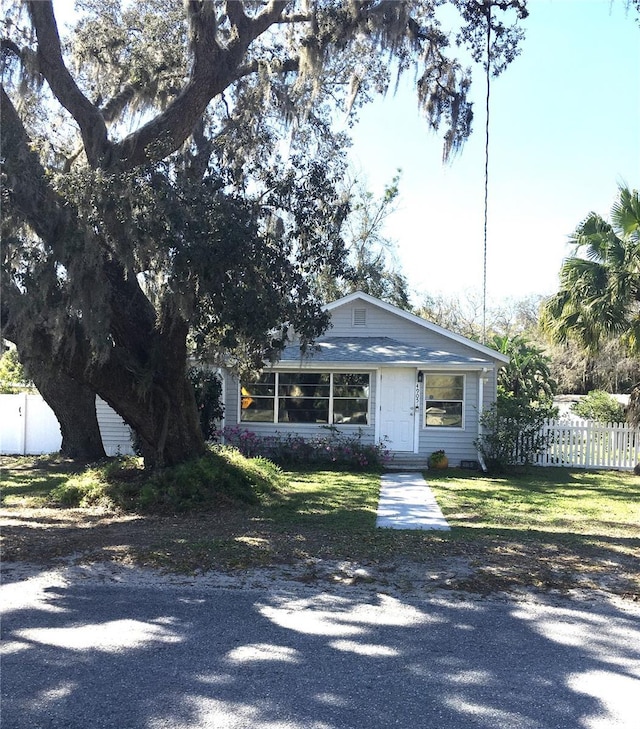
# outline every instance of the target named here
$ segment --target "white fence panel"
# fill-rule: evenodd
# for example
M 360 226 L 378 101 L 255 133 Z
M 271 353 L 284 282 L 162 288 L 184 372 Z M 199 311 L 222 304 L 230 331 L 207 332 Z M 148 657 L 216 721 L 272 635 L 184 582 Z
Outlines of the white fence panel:
M 20 393 L 18 394 L 0 394 L 0 455 L 37 455 L 59 451 L 62 439 L 59 425 L 54 413 L 39 394 Z M 106 455 L 133 454 L 129 429 L 122 419 L 101 398 L 96 399 L 96 410 Z
M 20 454 L 24 452 L 25 436 L 24 418 L 26 410 L 26 394 L 12 394 L 0 395 L 0 454 Z
M 25 443 L 24 452 L 28 454 L 36 454 L 56 452 L 60 449 L 62 440 L 59 424 L 52 410 L 38 394 L 28 394 L 26 398 L 27 402 L 26 413 Z
M 607 469 L 632 470 L 640 460 L 640 429 L 634 428 L 626 423 L 600 423 L 589 421 L 547 421 L 541 432 L 548 440 L 549 445 L 545 451 L 537 456 L 534 463 L 541 466 L 563 466 L 590 469 Z
M 0 395 L 0 454 L 7 455 L 35 455 L 58 451 L 61 445 L 61 434 L 58 422 L 53 412 L 39 394 L 32 394 L 24 392 L 16 394 L 6 394 Z

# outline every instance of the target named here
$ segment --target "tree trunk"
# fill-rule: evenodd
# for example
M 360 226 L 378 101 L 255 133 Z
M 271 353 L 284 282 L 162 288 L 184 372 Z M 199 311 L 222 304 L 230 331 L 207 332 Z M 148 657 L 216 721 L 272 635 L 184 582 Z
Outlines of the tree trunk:
M 631 390 L 627 410 L 627 422 L 632 426 L 637 428 L 640 424 L 640 383 L 636 383 Z
M 69 458 L 84 461 L 93 461 L 106 457 L 97 417 L 95 404 L 96 398 L 95 392 L 60 372 L 43 374 L 32 370 L 31 376 L 43 398 L 53 410 L 60 425 L 62 437 L 61 454 Z
M 92 358 L 90 344 L 82 334 L 81 325 L 77 324 L 72 351 L 66 350 L 60 363 L 74 379 L 82 380 L 117 412 L 134 431 L 139 440 L 146 467 L 150 469 L 176 465 L 205 454 L 206 446 L 202 433 L 193 388 L 187 377 L 187 341 L 188 323 L 177 319 L 166 326 L 145 326 L 138 308 L 137 314 L 120 317 L 117 327 L 113 327 L 115 345 L 100 359 Z
M 4 274 L 0 316 L 6 338 L 19 344 L 19 352 L 34 361 L 33 371 L 59 372 L 101 396 L 135 431 L 141 442 L 146 466 L 153 468 L 174 465 L 203 454 L 206 448 L 200 427 L 193 390 L 186 376 L 188 322 L 178 314 L 166 311 L 157 312 L 140 287 L 135 272 L 112 256 L 110 244 L 99 237 L 101 233 L 79 219 L 73 208 L 54 191 L 8 96 L 1 90 L 2 142 L 7 154 L 3 170 L 11 193 L 9 213 L 29 225 L 43 242 L 42 260 L 31 270 L 31 290 L 25 292 Z M 88 299 L 70 303 L 65 299 L 67 292 L 53 275 L 60 263 L 71 271 L 78 249 L 68 241 L 81 242 L 100 256 L 91 272 L 92 284 L 86 292 Z M 102 316 L 104 331 L 94 338 L 97 348 L 92 346 L 88 333 L 83 328 L 83 318 L 71 313 L 79 308 L 89 311 L 96 305 L 92 297 L 96 290 L 108 300 Z M 105 224 L 114 238 L 126 237 L 127 230 L 107 214 Z
M 187 339 L 190 326 L 180 315 L 162 311 L 159 317 L 156 311 L 142 291 L 135 276 L 124 271 L 118 263 L 105 261 L 105 272 L 110 284 L 113 317 L 110 329 L 114 344 L 106 360 L 102 364 L 85 368 L 85 376 L 92 387 L 134 430 L 140 442 L 146 467 L 153 468 L 176 465 L 204 454 L 206 447 L 200 424 L 193 388 L 187 376 Z
M 85 461 L 97 460 L 106 456 L 98 423 L 95 405 L 95 392 L 82 383 L 71 378 L 54 363 L 54 354 L 52 349 L 46 346 L 50 339 L 42 336 L 35 337 L 27 328 L 13 326 L 3 317 L 3 336 L 16 345 L 19 358 L 29 376 L 35 384 L 46 403 L 51 407 L 59 423 L 62 436 L 61 453 L 69 458 Z

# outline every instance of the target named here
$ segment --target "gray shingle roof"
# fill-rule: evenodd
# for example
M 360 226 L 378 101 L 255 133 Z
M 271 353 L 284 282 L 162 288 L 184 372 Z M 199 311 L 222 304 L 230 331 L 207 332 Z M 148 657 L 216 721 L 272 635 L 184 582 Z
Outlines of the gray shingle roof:
M 493 365 L 490 360 L 477 357 L 464 356 L 444 351 L 435 351 L 427 348 L 405 343 L 386 337 L 328 337 L 317 341 L 313 348 L 303 356 L 298 345 L 290 345 L 284 349 L 279 365 L 293 362 L 297 364 L 332 363 L 402 364 L 413 365 Z

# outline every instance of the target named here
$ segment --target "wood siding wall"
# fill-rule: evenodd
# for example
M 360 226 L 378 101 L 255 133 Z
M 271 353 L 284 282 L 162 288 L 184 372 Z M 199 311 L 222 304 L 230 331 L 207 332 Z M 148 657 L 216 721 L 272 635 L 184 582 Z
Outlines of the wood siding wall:
M 425 328 L 419 324 L 404 319 L 373 305 L 360 302 L 354 302 L 338 307 L 332 311 L 332 327 L 326 332 L 326 336 L 345 337 L 361 336 L 366 337 L 388 337 L 404 343 L 420 346 L 435 351 L 446 351 L 456 355 L 477 357 L 477 351 L 468 346 Z M 484 386 L 483 406 L 486 410 L 495 401 L 496 393 L 496 370 L 487 373 L 488 380 Z M 353 309 L 366 309 L 366 326 L 353 326 Z M 477 411 L 477 382 L 473 404 Z M 475 377 L 471 374 L 467 377 Z

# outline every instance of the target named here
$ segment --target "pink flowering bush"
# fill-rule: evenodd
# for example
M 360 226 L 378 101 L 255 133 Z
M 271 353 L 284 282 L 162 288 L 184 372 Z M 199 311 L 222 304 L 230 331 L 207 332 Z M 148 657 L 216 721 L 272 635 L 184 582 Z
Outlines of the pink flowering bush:
M 372 471 L 381 470 L 390 459 L 390 454 L 383 444 L 363 443 L 361 429 L 355 434 L 345 434 L 332 427 L 327 427 L 323 434 L 306 438 L 296 434 L 286 434 L 275 431 L 273 435 L 263 436 L 237 426 L 228 426 L 217 433 L 217 439 L 236 448 L 244 455 L 248 457 L 262 456 L 281 466 L 292 466 L 307 465 Z

